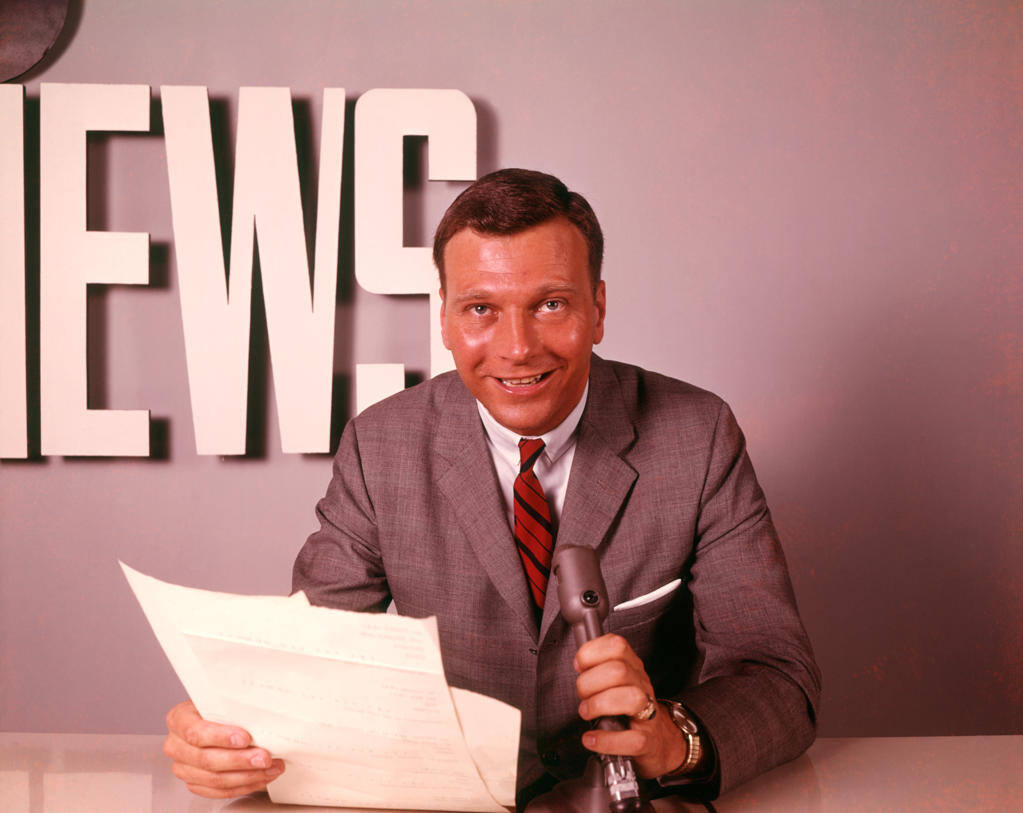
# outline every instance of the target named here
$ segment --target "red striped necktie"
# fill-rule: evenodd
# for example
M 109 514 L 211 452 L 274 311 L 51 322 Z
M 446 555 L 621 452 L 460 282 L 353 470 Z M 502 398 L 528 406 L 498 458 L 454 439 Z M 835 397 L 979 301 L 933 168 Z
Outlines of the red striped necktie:
M 541 439 L 524 439 L 519 439 L 520 461 L 520 472 L 514 483 L 514 530 L 517 548 L 523 563 L 531 593 L 538 608 L 542 610 L 549 576 L 554 540 L 550 510 L 542 488 L 533 470 L 533 466 L 546 446 Z

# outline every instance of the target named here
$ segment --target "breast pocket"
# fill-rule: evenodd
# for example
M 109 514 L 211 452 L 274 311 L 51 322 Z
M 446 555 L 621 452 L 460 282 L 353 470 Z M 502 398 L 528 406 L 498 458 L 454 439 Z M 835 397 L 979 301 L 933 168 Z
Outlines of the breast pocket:
M 608 631 L 620 634 L 635 627 L 646 625 L 657 621 L 671 605 L 683 584 L 681 579 L 676 579 L 652 591 L 619 603 L 613 608 L 607 620 Z
M 623 636 L 643 661 L 656 690 L 665 691 L 669 684 L 673 686 L 688 673 L 695 656 L 692 602 L 685 582 L 679 579 L 640 596 L 620 603 L 613 608 L 606 621 L 606 631 Z

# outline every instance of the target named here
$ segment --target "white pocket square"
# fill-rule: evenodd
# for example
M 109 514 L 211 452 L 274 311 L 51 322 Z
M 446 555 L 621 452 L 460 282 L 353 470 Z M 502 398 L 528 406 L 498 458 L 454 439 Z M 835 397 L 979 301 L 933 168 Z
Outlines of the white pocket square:
M 621 603 L 613 607 L 612 611 L 624 610 L 644 605 L 660 598 L 676 590 L 681 585 L 682 581 L 680 578 L 672 581 L 648 593 Z

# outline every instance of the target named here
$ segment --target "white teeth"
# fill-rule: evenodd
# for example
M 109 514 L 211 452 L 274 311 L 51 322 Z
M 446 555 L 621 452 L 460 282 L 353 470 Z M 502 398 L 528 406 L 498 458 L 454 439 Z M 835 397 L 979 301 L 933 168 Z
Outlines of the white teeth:
M 541 374 L 529 378 L 513 379 L 501 379 L 502 382 L 508 385 L 517 386 L 523 386 L 533 384 L 539 382 L 543 376 Z

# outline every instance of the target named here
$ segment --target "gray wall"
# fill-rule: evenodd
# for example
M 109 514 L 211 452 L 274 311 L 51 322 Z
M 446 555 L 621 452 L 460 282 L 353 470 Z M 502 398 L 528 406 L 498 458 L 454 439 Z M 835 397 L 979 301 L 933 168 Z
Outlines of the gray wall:
M 41 82 L 149 83 L 154 89 L 154 131 L 158 133 L 160 84 L 208 85 L 230 125 L 240 86 L 284 85 L 309 108 L 305 142 L 315 144 L 322 86 L 344 86 L 351 101 L 373 87 L 454 87 L 472 97 L 479 115 L 480 173 L 511 164 L 552 170 L 591 199 L 607 231 L 608 323 L 602 353 L 695 382 L 726 397 L 739 417 L 788 553 L 798 599 L 825 675 L 822 735 L 1023 733 L 1023 173 L 1022 8 L 1014 2 L 587 2 L 332 2 L 84 0 L 74 18 L 74 38 L 57 58 L 24 80 L 31 122 Z M 233 460 L 196 456 L 192 434 L 163 140 L 156 134 L 91 139 L 90 220 L 94 228 L 151 232 L 153 285 L 102 289 L 91 296 L 90 349 L 94 406 L 150 409 L 168 430 L 164 460 L 48 458 L 0 463 L 0 727 L 7 730 L 154 732 L 182 692 L 115 564 L 118 558 L 160 578 L 225 591 L 283 593 L 289 588 L 291 560 L 314 523 L 312 509 L 329 476 L 329 457 L 281 454 L 270 384 L 256 384 L 254 454 Z M 384 297 L 357 291 L 345 246 L 338 313 L 336 371 L 344 382 L 357 361 L 401 361 L 421 375 L 426 368 L 426 297 Z M 440 183 L 409 195 L 425 236 L 457 185 Z M 260 350 L 257 382 L 268 378 Z

